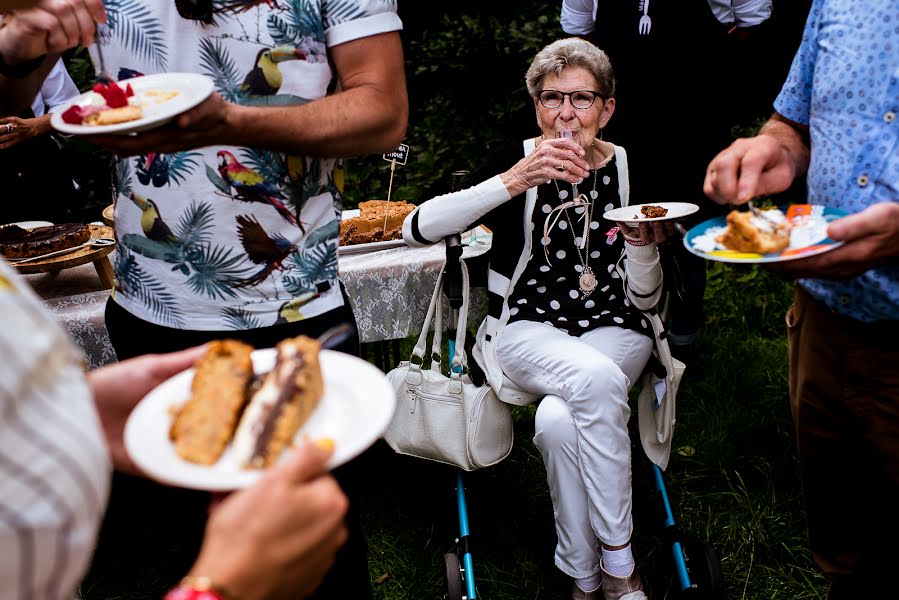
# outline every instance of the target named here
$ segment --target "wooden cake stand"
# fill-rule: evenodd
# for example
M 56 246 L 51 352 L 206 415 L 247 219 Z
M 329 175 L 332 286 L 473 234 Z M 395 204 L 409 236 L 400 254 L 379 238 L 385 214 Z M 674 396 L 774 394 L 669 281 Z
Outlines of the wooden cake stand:
M 103 222 L 110 227 L 114 227 L 114 205 L 111 204 L 104 209 L 101 214 Z
M 27 274 L 54 272 L 92 262 L 105 288 L 109 289 L 113 288 L 113 269 L 108 257 L 116 245 L 96 247 L 88 246 L 68 253 L 42 260 L 37 260 L 19 265 L 14 265 L 20 273 Z M 114 234 L 113 228 L 103 225 L 89 224 L 91 238 L 98 238 L 102 237 L 113 238 Z

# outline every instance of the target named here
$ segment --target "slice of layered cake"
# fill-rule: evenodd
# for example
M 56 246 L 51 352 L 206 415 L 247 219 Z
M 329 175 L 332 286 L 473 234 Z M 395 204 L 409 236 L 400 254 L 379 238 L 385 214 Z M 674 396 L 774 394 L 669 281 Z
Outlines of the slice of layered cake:
M 319 363 L 320 345 L 316 340 L 301 336 L 280 342 L 277 347 L 276 361 L 273 369 L 265 375 L 261 386 L 253 395 L 246 409 L 234 436 L 233 450 L 238 464 L 246 468 L 262 468 L 271 465 L 292 442 L 298 430 L 307 420 L 317 406 L 323 394 L 324 385 Z

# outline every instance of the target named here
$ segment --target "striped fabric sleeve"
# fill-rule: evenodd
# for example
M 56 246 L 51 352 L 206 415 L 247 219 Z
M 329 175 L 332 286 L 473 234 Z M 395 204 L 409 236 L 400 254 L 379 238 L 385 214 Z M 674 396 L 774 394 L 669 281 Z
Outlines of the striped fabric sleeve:
M 656 306 L 662 297 L 662 271 L 656 244 L 652 243 L 645 246 L 635 246 L 625 243 L 625 251 L 627 259 L 625 263 L 627 290 L 628 297 L 639 310 L 649 310 Z
M 408 215 L 403 224 L 403 238 L 409 246 L 420 247 L 435 243 L 450 235 L 464 231 L 492 210 L 511 199 L 508 191 L 498 175 L 467 189 L 435 197 L 425 202 Z
M 0 261 L 0 311 L 6 323 L 0 332 L 0 426 L 0 580 L 0 598 L 34 598 L 70 600 L 86 571 L 106 504 L 109 487 L 110 464 L 105 442 L 78 355 L 64 332 L 21 279 Z

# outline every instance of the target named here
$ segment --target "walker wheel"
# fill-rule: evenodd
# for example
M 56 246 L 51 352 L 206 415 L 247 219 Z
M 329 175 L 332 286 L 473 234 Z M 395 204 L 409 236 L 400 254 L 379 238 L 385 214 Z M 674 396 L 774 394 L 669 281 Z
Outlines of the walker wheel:
M 723 600 L 726 596 L 725 586 L 720 561 L 714 548 L 710 543 L 691 540 L 684 545 L 684 554 L 691 581 L 695 586 L 691 593 L 686 595 L 691 598 L 700 598 L 704 600 Z
M 444 600 L 463 600 L 463 576 L 458 555 L 454 551 L 444 555 L 445 562 L 446 584 L 446 592 L 444 595 Z

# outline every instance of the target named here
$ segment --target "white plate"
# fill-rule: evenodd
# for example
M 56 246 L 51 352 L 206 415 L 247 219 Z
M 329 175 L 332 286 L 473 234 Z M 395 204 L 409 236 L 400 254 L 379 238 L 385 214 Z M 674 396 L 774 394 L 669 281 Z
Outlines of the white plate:
M 391 420 L 396 403 L 394 390 L 382 372 L 362 359 L 334 351 L 321 350 L 320 362 L 324 380 L 324 394 L 318 406 L 297 434 L 295 440 L 329 438 L 335 441 L 335 451 L 328 464 L 329 469 L 338 466 L 360 454 L 381 436 Z M 151 477 L 164 483 L 185 488 L 215 491 L 226 491 L 250 486 L 261 477 L 263 471 L 242 469 L 234 459 L 230 445 L 216 464 L 208 466 L 187 462 L 178 456 L 169 438 L 169 431 L 172 419 L 170 408 L 188 400 L 194 369 L 189 369 L 165 381 L 144 398 L 132 412 L 125 427 L 125 446 L 133 461 Z M 263 349 L 251 353 L 256 373 L 266 372 L 274 366 L 275 349 Z
M 137 77 L 120 82 L 121 88 L 130 84 L 137 97 L 150 90 L 179 91 L 178 95 L 168 100 L 157 103 L 147 99 L 142 106 L 144 116 L 140 119 L 119 124 L 96 126 L 69 124 L 62 121 L 62 113 L 74 105 L 85 106 L 90 104 L 93 92 L 82 94 L 68 103 L 60 111 L 52 113 L 51 124 L 54 129 L 64 133 L 77 135 L 116 134 L 135 133 L 161 126 L 176 116 L 198 105 L 210 95 L 214 88 L 213 81 L 205 75 L 192 73 L 163 73 Z
M 346 246 L 339 246 L 338 251 L 340 255 L 349 255 L 367 253 L 382 250 L 407 246 L 406 242 L 402 239 L 350 245 Z
M 12 225 L 18 226 L 22 229 L 33 229 L 35 228 L 54 225 L 52 222 L 35 220 L 33 221 L 24 221 L 11 223 L 0 226 L 1 227 L 6 227 Z
M 397 239 L 377 242 L 349 245 L 345 246 L 343 245 L 339 246 L 338 251 L 339 255 L 348 255 L 366 253 L 393 248 L 402 247 L 407 245 L 403 239 Z M 360 213 L 360 209 L 353 209 L 351 210 L 346 210 L 342 212 L 342 219 L 358 217 Z
M 663 221 L 682 218 L 698 211 L 699 207 L 693 203 L 673 202 L 660 202 L 647 204 L 631 205 L 611 210 L 604 213 L 603 217 L 608 220 L 617 222 L 632 223 Z M 669 209 L 665 217 L 650 218 L 644 217 L 640 211 L 642 206 L 655 206 Z M 633 217 L 637 214 L 637 218 Z
M 727 228 L 726 217 L 722 216 L 714 218 L 697 225 L 688 231 L 683 240 L 685 247 L 692 253 L 707 259 L 720 262 L 758 264 L 789 261 L 812 256 L 838 248 L 844 242 L 836 242 L 827 236 L 827 228 L 830 222 L 849 215 L 846 211 L 821 205 L 795 204 L 780 207 L 781 211 L 793 224 L 790 233 L 790 242 L 787 248 L 781 252 L 763 255 L 754 253 L 740 252 L 728 249 L 716 240 Z

